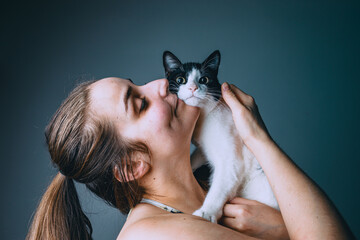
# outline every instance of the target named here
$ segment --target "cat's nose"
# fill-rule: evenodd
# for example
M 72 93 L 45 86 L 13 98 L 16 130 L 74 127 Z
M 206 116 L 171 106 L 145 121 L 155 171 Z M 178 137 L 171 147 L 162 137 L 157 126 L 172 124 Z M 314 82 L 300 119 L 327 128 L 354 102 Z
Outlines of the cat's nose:
M 196 91 L 198 88 L 196 85 L 191 85 L 191 87 L 190 85 L 188 89 L 192 92 L 192 93 Z

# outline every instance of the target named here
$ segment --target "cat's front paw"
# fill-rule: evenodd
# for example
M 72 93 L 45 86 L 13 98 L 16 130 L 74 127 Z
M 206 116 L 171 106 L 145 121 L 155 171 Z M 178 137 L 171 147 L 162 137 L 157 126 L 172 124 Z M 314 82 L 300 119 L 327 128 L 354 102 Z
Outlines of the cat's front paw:
M 217 223 L 217 219 L 222 215 L 222 212 L 218 213 L 210 211 L 208 211 L 204 209 L 201 208 L 197 210 L 193 213 L 193 215 L 201 217 L 208 220 L 209 221 L 215 223 Z

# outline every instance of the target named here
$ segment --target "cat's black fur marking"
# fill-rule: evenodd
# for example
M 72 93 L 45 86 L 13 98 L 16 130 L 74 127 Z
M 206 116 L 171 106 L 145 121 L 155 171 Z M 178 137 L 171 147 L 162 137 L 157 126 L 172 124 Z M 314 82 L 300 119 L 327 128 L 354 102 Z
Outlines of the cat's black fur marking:
M 201 77 L 208 77 L 209 81 L 207 84 L 208 92 L 212 93 L 213 97 L 217 100 L 221 97 L 221 86 L 217 77 L 220 60 L 221 56 L 219 50 L 215 50 L 202 64 L 198 63 L 190 62 L 182 64 L 181 62 L 175 55 L 168 51 L 163 52 L 163 63 L 165 70 L 166 77 L 169 82 L 169 88 L 170 92 L 177 94 L 177 91 L 180 85 L 176 82 L 176 78 L 180 76 L 185 78 L 187 80 L 189 74 L 194 67 L 200 71 Z

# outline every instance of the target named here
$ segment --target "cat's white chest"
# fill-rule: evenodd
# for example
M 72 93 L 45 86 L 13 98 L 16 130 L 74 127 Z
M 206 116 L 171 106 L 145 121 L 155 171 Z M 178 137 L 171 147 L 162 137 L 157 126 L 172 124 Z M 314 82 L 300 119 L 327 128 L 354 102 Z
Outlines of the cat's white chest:
M 204 151 L 210 154 L 217 148 L 217 152 L 227 153 L 233 152 L 235 139 L 238 138 L 238 134 L 234 126 L 232 117 L 231 112 L 227 107 L 221 105 L 216 107 L 209 112 L 208 109 L 203 109 L 202 112 L 203 117 L 201 128 L 199 129 L 199 133 L 196 140 L 204 149 Z M 221 149 L 221 151 L 218 150 Z

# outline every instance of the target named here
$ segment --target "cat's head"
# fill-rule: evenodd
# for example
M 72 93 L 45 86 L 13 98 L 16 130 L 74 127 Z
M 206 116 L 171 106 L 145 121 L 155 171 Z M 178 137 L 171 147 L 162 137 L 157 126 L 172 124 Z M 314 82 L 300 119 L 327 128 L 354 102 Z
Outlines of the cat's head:
M 221 86 L 217 77 L 220 60 L 220 52 L 216 50 L 200 64 L 191 62 L 182 64 L 176 56 L 169 51 L 165 51 L 163 55 L 163 60 L 166 76 L 169 82 L 169 88 L 171 92 L 177 94 L 179 98 L 183 100 L 187 105 L 202 107 L 209 101 L 217 101 L 221 96 Z

